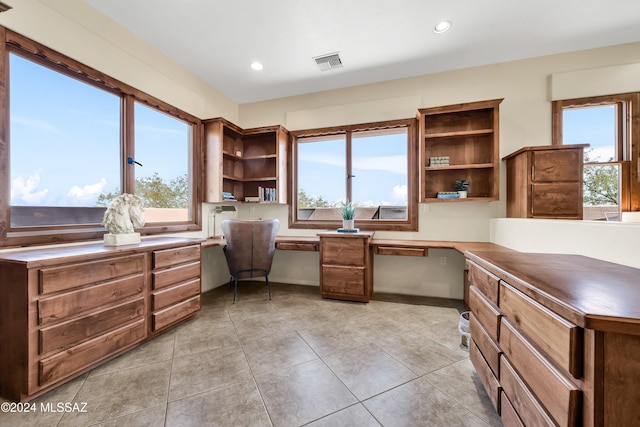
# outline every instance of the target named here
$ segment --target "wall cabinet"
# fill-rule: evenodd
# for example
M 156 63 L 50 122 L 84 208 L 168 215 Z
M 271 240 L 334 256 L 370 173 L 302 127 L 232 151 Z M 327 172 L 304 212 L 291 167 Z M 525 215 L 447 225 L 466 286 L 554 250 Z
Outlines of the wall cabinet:
M 262 201 L 281 203 L 287 203 L 287 164 L 289 137 L 289 132 L 281 126 L 262 127 L 245 130 L 222 118 L 203 120 L 205 141 L 205 202 L 224 202 L 223 192 L 231 193 L 237 201 L 245 201 L 246 197 L 258 198 Z M 261 194 L 258 189 L 268 189 Z
M 640 376 L 640 366 L 636 361 L 640 345 L 640 300 L 636 286 L 638 270 L 576 255 L 479 252 L 466 252 L 469 277 L 470 330 L 471 334 L 470 358 L 489 396 L 505 425 L 566 426 L 636 425 L 638 421 L 637 403 L 640 399 L 637 381 Z M 592 296 L 606 288 L 606 303 L 600 303 Z
M 582 145 L 550 146 L 525 147 L 505 157 L 507 164 L 507 217 L 535 218 L 583 219 L 583 149 L 589 145 Z
M 140 244 L 106 248 L 102 243 L 95 243 L 54 248 L 42 248 L 8 252 L 0 254 L 0 396 L 16 401 L 30 399 L 80 374 L 152 337 L 154 333 L 183 321 L 195 313 L 200 306 L 200 240 L 176 238 L 145 238 Z M 166 309 L 171 315 L 162 315 Z M 154 285 L 151 289 L 150 277 Z
M 320 243 L 320 289 L 322 297 L 345 300 L 365 302 L 369 302 L 372 292 L 373 258 L 370 243 L 374 232 L 340 233 L 336 231 L 319 233 Z
M 492 100 L 429 108 L 418 110 L 420 150 L 420 202 L 481 201 L 498 200 L 499 193 L 499 105 L 503 99 Z M 463 178 L 471 182 L 467 198 L 438 198 L 438 193 L 455 192 L 455 181 Z

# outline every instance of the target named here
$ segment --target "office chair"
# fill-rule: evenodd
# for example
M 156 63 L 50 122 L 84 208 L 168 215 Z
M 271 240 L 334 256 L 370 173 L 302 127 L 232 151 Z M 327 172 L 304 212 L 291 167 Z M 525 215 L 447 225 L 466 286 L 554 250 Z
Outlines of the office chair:
M 235 305 L 238 279 L 264 276 L 269 299 L 271 299 L 268 276 L 270 272 L 275 251 L 275 240 L 280 225 L 278 219 L 262 220 L 247 220 L 227 219 L 222 221 L 221 227 L 226 240 L 226 244 L 223 249 L 231 277 L 229 284 L 233 283 L 233 301 Z

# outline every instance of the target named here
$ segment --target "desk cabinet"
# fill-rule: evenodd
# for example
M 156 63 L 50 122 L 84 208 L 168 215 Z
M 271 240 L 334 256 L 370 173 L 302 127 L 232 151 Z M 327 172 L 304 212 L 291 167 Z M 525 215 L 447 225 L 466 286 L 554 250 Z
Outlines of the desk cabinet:
M 565 255 L 483 252 L 466 252 L 470 286 L 469 292 L 471 344 L 470 357 L 479 377 L 505 425 L 566 426 L 603 426 L 637 425 L 640 421 L 637 407 L 640 397 L 637 382 L 640 377 L 640 366 L 637 362 L 637 355 L 640 350 L 640 294 L 637 287 L 638 270 L 576 255 Z M 594 299 L 599 289 L 606 289 L 607 300 Z
M 322 297 L 363 302 L 369 302 L 372 292 L 372 279 L 373 261 L 370 244 L 374 232 L 343 233 L 335 232 L 318 233 L 320 240 L 320 288 Z
M 144 240 L 140 244 L 117 247 L 106 247 L 101 243 L 60 247 L 23 250 L 0 254 L 0 396 L 16 401 L 28 400 L 80 374 L 150 338 L 154 332 L 167 328 L 189 317 L 199 309 L 200 291 L 200 248 L 198 239 L 154 238 Z M 162 316 L 163 310 L 168 310 L 172 315 Z M 151 290 L 150 278 L 156 288 Z

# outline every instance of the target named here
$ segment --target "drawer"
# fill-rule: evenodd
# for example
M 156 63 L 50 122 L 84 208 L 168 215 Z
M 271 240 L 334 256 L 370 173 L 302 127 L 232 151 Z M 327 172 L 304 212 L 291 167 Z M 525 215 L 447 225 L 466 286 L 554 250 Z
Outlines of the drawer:
M 87 368 L 111 355 L 115 354 L 138 342 L 142 341 L 145 337 L 145 323 L 143 318 L 133 323 L 122 327 L 44 359 L 39 362 L 39 385 L 43 386 L 63 379 Z
M 472 339 L 481 352 L 485 360 L 491 369 L 494 375 L 498 379 L 500 379 L 499 370 L 499 363 L 501 351 L 494 341 L 479 323 L 477 318 L 471 312 L 469 321 L 470 325 L 470 331 Z
M 525 427 L 525 425 L 520 419 L 514 408 L 509 400 L 505 394 L 503 389 L 500 395 L 500 414 L 503 427 Z
M 412 247 L 388 246 L 375 246 L 375 253 L 379 255 L 409 256 L 413 256 L 424 257 L 428 256 L 428 248 Z
M 92 314 L 81 318 L 72 320 L 48 327 L 42 328 L 39 332 L 39 354 L 42 354 L 61 349 L 77 344 L 87 339 L 101 334 L 109 330 L 144 316 L 144 297 L 139 299 L 121 304 Z
M 554 183 L 571 181 L 577 182 L 582 180 L 581 168 L 575 167 L 584 161 L 583 158 L 582 150 L 542 150 L 531 152 L 532 160 L 532 174 L 531 179 L 536 182 L 545 182 Z
M 321 238 L 321 264 L 330 264 L 352 266 L 365 266 L 366 257 L 368 250 L 368 239 L 356 238 Z
M 155 332 L 186 318 L 199 310 L 200 310 L 200 294 L 189 299 L 177 304 L 168 307 L 152 314 L 152 330 Z
M 499 396 L 501 389 L 500 384 L 493 374 L 490 368 L 486 362 L 477 346 L 472 342 L 469 347 L 469 357 L 477 373 L 479 378 L 483 385 L 487 394 L 495 408 L 499 412 Z
M 159 289 L 195 278 L 199 278 L 201 274 L 201 266 L 200 262 L 193 262 L 195 263 L 190 263 L 152 272 L 153 290 Z
M 276 242 L 276 249 L 281 250 L 309 251 L 314 251 L 312 252 L 318 251 L 318 243 L 314 242 Z
M 189 246 L 156 251 L 153 252 L 153 268 L 156 269 L 163 268 L 174 265 L 194 261 L 200 261 L 200 245 L 192 245 L 194 246 Z
M 365 267 L 327 266 L 322 265 L 322 293 L 342 294 L 364 296 L 365 294 Z
M 503 356 L 500 361 L 501 376 L 500 381 L 504 393 L 508 398 L 509 405 L 517 415 L 516 415 L 525 425 L 536 426 L 556 426 L 553 421 L 543 408 L 507 359 Z M 503 425 L 508 425 L 505 421 L 505 407 L 503 404 L 501 415 L 503 419 Z
M 583 201 L 582 196 L 582 187 L 580 182 L 574 183 L 532 184 L 531 195 L 531 215 L 534 217 L 579 217 Z
M 200 279 L 196 279 L 179 284 L 175 286 L 166 288 L 153 293 L 152 296 L 152 310 L 158 310 L 172 304 L 179 302 L 192 296 L 200 294 Z
M 41 269 L 39 273 L 39 292 L 42 294 L 50 293 L 121 277 L 137 274 L 141 274 L 144 270 L 144 255 L 110 258 L 98 261 L 86 262 L 58 267 Z
M 50 297 L 40 299 L 37 304 L 38 308 L 38 320 L 39 324 L 44 324 L 62 319 L 82 313 L 88 310 L 97 308 L 123 300 L 129 297 L 142 294 L 144 287 L 144 276 L 140 274 L 134 276 L 123 278 L 76 290 Z
M 582 378 L 582 363 L 583 329 L 565 320 L 509 285 L 501 281 L 500 290 L 500 310 L 516 327 L 533 341 L 557 363 L 577 378 Z
M 539 401 L 559 426 L 578 425 L 582 408 L 582 392 L 570 379 L 566 377 L 549 362 L 531 343 L 527 341 L 504 316 L 501 321 L 499 344 L 504 354 Z
M 468 272 L 468 279 L 471 285 L 475 286 L 480 292 L 494 304 L 498 306 L 498 298 L 499 278 L 471 261 L 467 260 Z
M 469 291 L 469 305 L 471 311 L 493 340 L 498 342 L 501 313 L 498 308 L 484 297 L 475 286 L 470 286 Z

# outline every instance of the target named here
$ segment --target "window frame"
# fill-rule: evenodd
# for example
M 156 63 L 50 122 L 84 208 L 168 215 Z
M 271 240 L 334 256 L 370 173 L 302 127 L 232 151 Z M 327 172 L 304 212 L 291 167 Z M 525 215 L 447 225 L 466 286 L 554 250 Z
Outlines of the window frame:
M 9 152 L 10 148 L 9 63 L 9 54 L 12 53 L 70 77 L 115 94 L 121 98 L 120 172 L 123 192 L 133 193 L 135 182 L 135 171 L 132 165 L 127 164 L 127 157 L 134 157 L 134 101 L 183 121 L 190 127 L 191 141 L 191 220 L 182 222 L 150 223 L 139 230 L 142 235 L 192 231 L 202 230 L 201 212 L 198 208 L 202 199 L 201 188 L 203 165 L 203 157 L 197 155 L 201 150 L 201 139 L 202 127 L 200 119 L 175 107 L 47 47 L 4 27 L 0 26 L 0 105 L 0 150 L 0 247 L 23 246 L 81 241 L 101 239 L 105 231 L 101 224 L 84 224 L 57 226 L 11 227 L 10 213 L 11 209 L 10 192 L 11 185 Z
M 566 109 L 615 105 L 617 110 L 616 125 L 617 133 L 616 137 L 618 158 L 611 162 L 601 162 L 585 163 L 585 165 L 594 164 L 594 165 L 610 163 L 620 165 L 620 180 L 621 184 L 620 199 L 620 212 L 640 211 L 640 92 L 597 96 L 552 101 L 552 145 L 557 146 L 563 145 L 563 111 Z
M 407 131 L 407 218 L 403 220 L 356 220 L 356 227 L 367 230 L 402 231 L 418 231 L 418 225 L 418 152 L 417 119 L 412 118 L 369 123 L 291 131 L 289 166 L 288 164 L 289 176 L 288 197 L 291 202 L 289 206 L 289 228 L 296 229 L 335 229 L 341 226 L 340 220 L 305 220 L 298 218 L 298 139 L 312 137 L 319 137 L 344 134 L 347 141 L 347 151 L 345 159 L 347 164 L 351 164 L 351 153 L 349 141 L 352 133 L 406 127 Z M 345 196 L 350 199 L 351 195 L 345 178 Z

